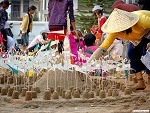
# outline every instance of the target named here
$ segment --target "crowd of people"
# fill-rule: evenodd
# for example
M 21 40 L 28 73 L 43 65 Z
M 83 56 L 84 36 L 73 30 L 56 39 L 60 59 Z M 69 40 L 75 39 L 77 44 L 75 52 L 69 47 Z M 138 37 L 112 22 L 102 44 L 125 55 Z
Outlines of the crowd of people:
M 48 9 L 49 25 L 48 23 L 49 30 L 43 30 L 38 34 L 29 45 L 29 34 L 32 30 L 32 26 L 33 20 L 32 14 L 34 14 L 37 8 L 33 5 L 29 6 L 27 13 L 23 16 L 22 22 L 20 26 L 23 51 L 33 52 L 38 43 L 39 48 L 43 45 L 50 43 L 53 40 L 53 41 L 57 40 L 59 41 L 58 48 L 56 47 L 57 43 L 54 42 L 50 44 L 54 44 L 52 48 L 57 48 L 60 54 L 63 50 L 63 43 L 66 35 L 69 36 L 67 30 L 69 29 L 74 36 L 75 40 L 78 45 L 80 40 L 84 46 L 80 48 L 76 48 L 80 51 L 80 49 L 85 56 L 89 58 L 87 62 L 91 62 L 93 60 L 98 59 L 103 56 L 112 44 L 117 40 L 128 40 L 129 42 L 127 56 L 130 61 L 131 68 L 133 69 L 132 72 L 137 78 L 138 82 L 135 86 L 136 90 L 140 89 L 145 90 L 143 89 L 150 91 L 150 71 L 141 61 L 141 56 L 145 55 L 146 51 L 150 51 L 150 30 L 149 32 L 150 26 L 150 6 L 149 8 L 150 0 L 138 0 L 138 4 L 126 4 L 121 0 L 117 0 L 112 6 L 112 12 L 107 19 L 103 12 L 103 8 L 98 5 L 94 6 L 92 10 L 95 14 L 98 19 L 97 25 L 93 25 L 90 29 L 91 33 L 89 33 L 84 36 L 83 35 L 79 36 L 76 27 L 74 13 L 73 4 L 73 0 L 49 0 L 48 5 Z M 7 0 L 3 0 L 0 5 L 1 5 L 0 14 L 0 31 L 3 37 L 3 42 L 6 50 L 8 49 L 7 44 L 8 40 L 7 36 L 6 31 L 4 26 L 6 25 L 8 19 L 8 15 L 6 11 L 11 3 Z M 142 70 L 145 70 L 148 76 L 148 84 L 146 85 L 142 75 Z M 67 14 L 69 14 L 69 20 L 65 18 L 67 18 Z

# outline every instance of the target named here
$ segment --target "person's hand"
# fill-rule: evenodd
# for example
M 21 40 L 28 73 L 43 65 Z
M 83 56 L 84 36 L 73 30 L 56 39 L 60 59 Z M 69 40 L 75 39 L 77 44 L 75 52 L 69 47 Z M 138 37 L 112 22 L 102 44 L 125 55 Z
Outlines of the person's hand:
M 146 48 L 150 53 L 150 43 L 148 43 Z
M 107 50 L 102 49 L 104 48 L 99 47 L 91 56 L 89 60 L 87 61 L 88 63 L 95 59 L 97 60 L 102 56 L 103 56 L 106 51 Z
M 25 36 L 25 33 L 22 33 L 22 36 Z
M 49 42 L 49 40 L 46 40 L 44 44 L 48 44 Z

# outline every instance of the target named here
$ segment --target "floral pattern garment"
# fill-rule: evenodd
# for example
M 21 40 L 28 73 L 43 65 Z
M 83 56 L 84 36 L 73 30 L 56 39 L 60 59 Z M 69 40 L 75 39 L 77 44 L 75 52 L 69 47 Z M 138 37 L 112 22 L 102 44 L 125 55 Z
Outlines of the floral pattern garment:
M 3 9 L 1 9 L 0 12 L 0 29 L 3 29 L 7 20 L 8 20 L 8 13 Z

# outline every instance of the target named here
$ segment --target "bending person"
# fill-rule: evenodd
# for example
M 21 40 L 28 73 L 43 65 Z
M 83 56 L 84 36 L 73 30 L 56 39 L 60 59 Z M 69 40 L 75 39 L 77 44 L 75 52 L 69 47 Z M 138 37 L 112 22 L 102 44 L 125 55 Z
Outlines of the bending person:
M 130 64 L 132 69 L 134 69 L 133 74 L 134 72 L 138 81 L 138 82 L 135 87 L 135 89 L 144 89 L 150 91 L 150 81 L 148 81 L 148 83 L 147 88 L 143 79 L 142 72 L 144 70 L 146 70 L 146 72 L 150 77 L 150 72 L 141 61 L 141 56 L 146 54 L 146 47 L 148 42 L 149 44 L 150 40 L 150 39 L 146 38 L 145 35 L 150 27 L 150 11 L 142 10 L 131 12 L 124 11 L 116 8 L 113 11 L 106 22 L 104 24 L 102 27 L 102 31 L 108 33 L 110 33 L 109 34 L 104 41 L 99 47 L 93 54 L 90 58 L 88 62 L 95 58 L 97 59 L 105 53 L 105 52 L 111 45 L 115 39 L 117 37 L 121 37 L 126 40 L 128 40 L 130 41 L 128 49 L 128 57 L 130 60 Z
M 40 33 L 40 35 L 37 35 L 30 44 L 29 43 L 28 50 L 29 52 L 33 52 L 36 47 L 37 44 L 39 44 L 39 50 L 40 48 L 43 44 L 48 44 L 49 42 L 49 40 L 47 40 L 49 31 L 47 30 L 42 30 Z

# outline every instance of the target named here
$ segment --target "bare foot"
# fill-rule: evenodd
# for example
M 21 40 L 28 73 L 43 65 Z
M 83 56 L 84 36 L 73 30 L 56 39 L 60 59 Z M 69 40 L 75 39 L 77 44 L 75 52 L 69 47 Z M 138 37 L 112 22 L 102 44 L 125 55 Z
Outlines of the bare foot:
M 144 90 L 144 91 L 149 92 L 150 92 L 150 84 L 148 84 Z
M 136 90 L 144 90 L 146 86 L 145 85 L 144 81 L 141 81 L 137 83 L 134 88 Z

